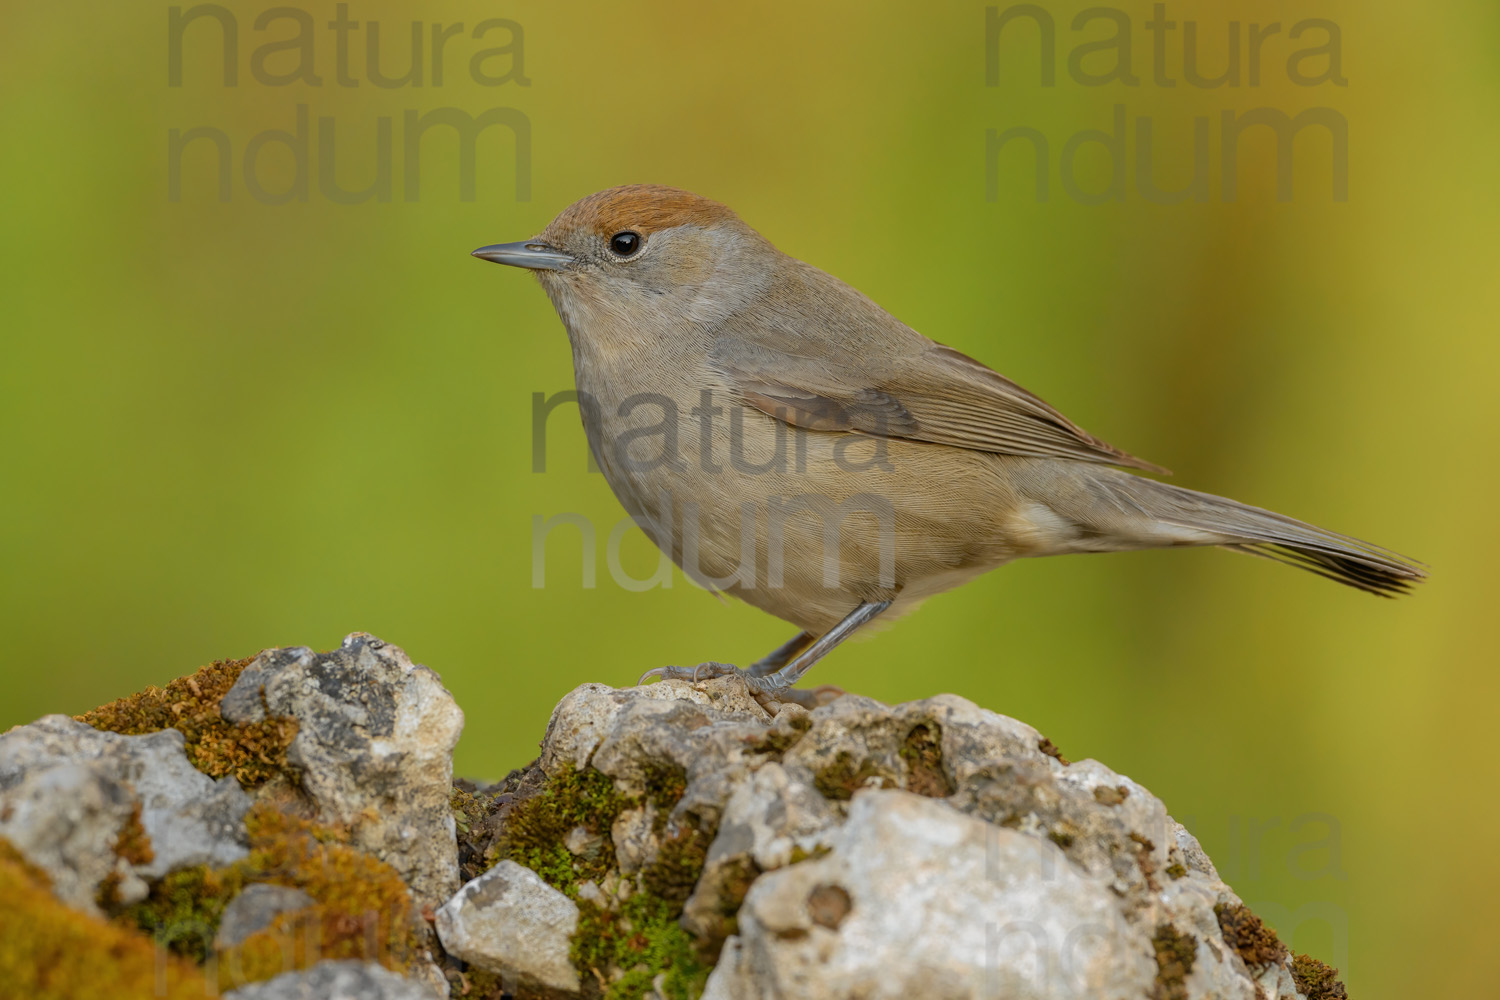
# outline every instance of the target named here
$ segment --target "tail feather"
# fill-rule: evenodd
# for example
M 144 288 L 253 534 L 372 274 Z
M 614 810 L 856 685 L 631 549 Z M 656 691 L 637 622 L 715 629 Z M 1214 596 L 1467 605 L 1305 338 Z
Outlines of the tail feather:
M 1311 552 L 1284 545 L 1262 544 L 1225 544 L 1220 547 L 1303 569 L 1314 574 L 1378 596 L 1395 597 L 1406 593 L 1426 575 L 1421 570 L 1405 564 L 1394 564 L 1394 569 L 1389 566 L 1371 566 L 1361 559 L 1321 552 Z
M 1224 498 L 1121 473 L 1108 481 L 1111 491 L 1118 491 L 1156 523 L 1223 536 L 1223 540 L 1202 542 L 1294 566 L 1357 589 L 1380 596 L 1395 597 L 1407 592 L 1427 575 L 1421 564 L 1392 551 L 1350 536 L 1317 527 L 1280 514 Z

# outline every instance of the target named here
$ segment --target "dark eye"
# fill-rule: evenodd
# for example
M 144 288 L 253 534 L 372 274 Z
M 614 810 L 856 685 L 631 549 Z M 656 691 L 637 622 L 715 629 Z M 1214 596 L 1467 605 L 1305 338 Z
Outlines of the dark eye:
M 610 240 L 610 248 L 613 253 L 623 258 L 631 257 L 640 249 L 642 240 L 638 233 L 631 231 L 624 231 L 614 235 Z

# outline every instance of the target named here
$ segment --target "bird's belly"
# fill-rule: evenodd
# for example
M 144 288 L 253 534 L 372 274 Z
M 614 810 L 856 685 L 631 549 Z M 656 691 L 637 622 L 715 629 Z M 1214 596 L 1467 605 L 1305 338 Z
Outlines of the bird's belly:
M 608 481 L 650 538 L 699 584 L 729 593 L 818 635 L 863 601 L 892 600 L 895 614 L 1019 555 L 1002 512 L 1015 506 L 1009 479 L 994 456 L 923 443 L 803 430 L 742 407 L 715 420 L 678 420 L 671 442 L 666 434 L 597 441 L 595 448 Z

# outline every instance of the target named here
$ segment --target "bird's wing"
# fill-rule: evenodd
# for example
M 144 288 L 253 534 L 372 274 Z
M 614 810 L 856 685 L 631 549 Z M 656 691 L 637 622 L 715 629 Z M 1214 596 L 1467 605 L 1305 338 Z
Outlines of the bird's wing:
M 898 332 L 883 322 L 884 335 L 869 336 L 868 329 L 845 331 L 850 336 L 799 336 L 779 322 L 739 336 L 719 336 L 709 361 L 726 377 L 743 402 L 789 424 L 815 430 L 858 433 L 923 441 L 997 454 L 1079 460 L 1169 474 L 1167 470 L 1129 454 L 1087 433 L 1037 396 L 966 355 L 921 336 L 903 325 Z M 898 323 L 882 311 L 881 318 L 891 324 Z

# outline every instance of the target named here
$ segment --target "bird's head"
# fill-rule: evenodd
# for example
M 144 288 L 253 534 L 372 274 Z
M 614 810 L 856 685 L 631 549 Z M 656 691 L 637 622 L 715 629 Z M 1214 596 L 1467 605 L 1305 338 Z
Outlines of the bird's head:
M 591 194 L 568 207 L 531 240 L 487 246 L 471 252 L 481 259 L 533 270 L 571 330 L 591 326 L 590 319 L 612 318 L 628 323 L 651 321 L 702 323 L 722 318 L 762 287 L 778 252 L 725 205 L 689 192 L 660 185 L 626 185 Z

